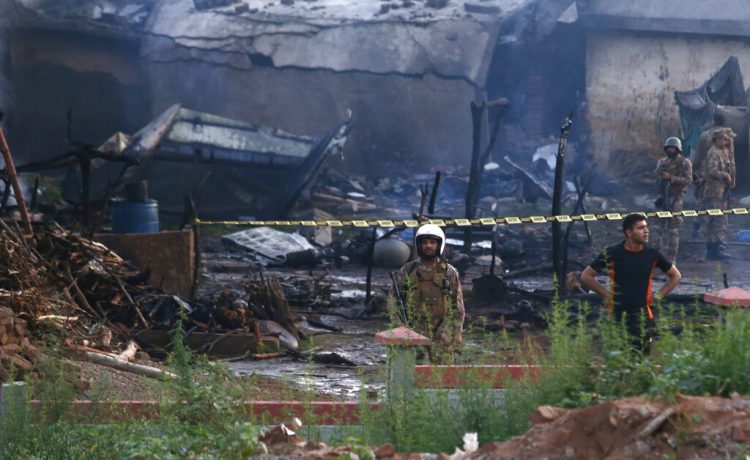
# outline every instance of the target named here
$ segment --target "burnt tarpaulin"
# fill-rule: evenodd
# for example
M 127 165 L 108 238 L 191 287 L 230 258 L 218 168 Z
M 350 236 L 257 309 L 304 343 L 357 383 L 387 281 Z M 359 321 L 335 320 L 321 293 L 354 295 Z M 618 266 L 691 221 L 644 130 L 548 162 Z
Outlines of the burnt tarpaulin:
M 679 108 L 684 149 L 686 153 L 697 146 L 701 132 L 711 125 L 713 115 L 719 110 L 727 116 L 727 121 L 730 122 L 729 118 L 735 118 L 743 110 L 725 110 L 722 106 L 746 107 L 745 89 L 738 59 L 732 55 L 719 70 L 701 86 L 689 91 L 675 91 L 675 98 Z

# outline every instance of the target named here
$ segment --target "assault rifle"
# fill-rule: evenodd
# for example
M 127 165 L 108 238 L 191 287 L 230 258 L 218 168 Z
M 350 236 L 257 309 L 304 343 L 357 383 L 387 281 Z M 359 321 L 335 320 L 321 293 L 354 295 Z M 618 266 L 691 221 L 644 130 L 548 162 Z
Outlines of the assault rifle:
M 396 299 L 396 307 L 398 316 L 400 321 L 405 325 L 409 326 L 407 310 L 400 292 L 395 272 L 390 272 L 390 275 Z
M 671 211 L 671 204 L 669 198 L 669 190 L 671 183 L 671 181 L 660 180 L 660 184 L 659 189 L 660 194 L 655 203 L 656 208 L 665 211 Z
M 670 201 L 669 193 L 671 184 L 671 180 L 662 179 L 661 176 L 667 168 L 666 169 L 666 163 L 660 166 L 657 171 L 657 183 L 659 191 L 659 198 L 654 202 L 655 206 L 658 210 L 667 211 L 671 211 L 674 203 Z

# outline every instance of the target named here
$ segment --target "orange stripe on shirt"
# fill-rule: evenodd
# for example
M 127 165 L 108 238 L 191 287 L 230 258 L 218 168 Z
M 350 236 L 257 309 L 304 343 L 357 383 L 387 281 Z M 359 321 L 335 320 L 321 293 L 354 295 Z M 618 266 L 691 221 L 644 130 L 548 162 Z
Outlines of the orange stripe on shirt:
M 652 288 L 653 272 L 657 262 L 655 260 L 652 265 L 652 268 L 650 272 L 649 277 L 648 287 L 646 301 L 646 306 L 648 317 L 652 321 L 654 317 L 653 312 L 650 306 L 651 304 L 651 294 Z
M 615 284 L 615 276 L 614 261 L 610 260 L 609 263 L 609 268 L 608 272 L 610 282 L 609 289 L 610 298 L 608 300 L 607 304 L 608 314 L 608 318 L 612 319 L 613 312 L 614 306 Z

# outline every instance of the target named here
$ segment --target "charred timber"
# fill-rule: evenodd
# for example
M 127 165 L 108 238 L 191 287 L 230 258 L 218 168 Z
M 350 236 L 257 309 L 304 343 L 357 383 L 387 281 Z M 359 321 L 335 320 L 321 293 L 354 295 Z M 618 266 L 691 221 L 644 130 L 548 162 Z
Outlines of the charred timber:
M 28 214 L 23 195 L 18 179 L 12 156 L 1 126 L 0 128 L 0 151 L 1 151 L 6 165 L 6 169 L 8 180 L 13 188 L 17 204 L 26 235 L 32 235 L 33 231 L 31 226 L 31 222 Z M 4 113 L 0 111 L 0 122 L 4 117 Z
M 481 189 L 483 169 L 497 140 L 501 120 L 510 104 L 509 100 L 505 98 L 500 98 L 492 101 L 471 102 L 470 106 L 472 117 L 472 154 L 470 168 L 470 175 L 465 202 L 465 218 L 474 219 L 476 205 Z M 486 148 L 482 151 L 481 128 L 484 111 L 491 108 L 497 108 L 502 111 L 497 114 L 493 124 L 489 142 Z M 464 250 L 469 252 L 472 242 L 472 229 L 470 225 L 465 229 L 464 238 Z

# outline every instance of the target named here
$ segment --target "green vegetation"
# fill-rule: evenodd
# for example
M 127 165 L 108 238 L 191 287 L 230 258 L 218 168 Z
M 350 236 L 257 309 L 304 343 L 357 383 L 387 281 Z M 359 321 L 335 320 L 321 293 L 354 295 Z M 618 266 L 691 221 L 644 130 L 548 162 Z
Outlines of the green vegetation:
M 476 382 L 463 390 L 418 392 L 406 400 L 388 401 L 388 410 L 369 414 L 362 432 L 363 442 L 373 445 L 392 441 L 400 451 L 452 452 L 465 432 L 478 432 L 480 443 L 503 440 L 526 432 L 531 424 L 528 417 L 534 409 L 542 405 L 582 407 L 602 401 L 640 395 L 670 401 L 678 394 L 706 396 L 711 395 L 728 396 L 733 393 L 750 394 L 750 350 L 746 345 L 750 339 L 750 316 L 744 311 L 728 311 L 706 324 L 696 324 L 696 318 L 705 323 L 705 316 L 688 316 L 682 308 L 663 306 L 657 330 L 658 340 L 652 344 L 651 354 L 645 354 L 633 349 L 624 325 L 601 318 L 593 325 L 587 324 L 588 306 L 572 307 L 568 302 L 554 301 L 548 319 L 548 329 L 542 337 L 533 340 L 525 334 L 521 339 L 513 341 L 503 332 L 484 339 L 482 345 L 496 347 L 497 352 L 513 356 L 516 363 L 541 366 L 544 370 L 535 376 L 531 373 L 520 381 L 508 381 L 503 397 Z
M 604 318 L 593 324 L 587 322 L 588 308 L 555 301 L 548 319 L 548 331 L 538 340 L 525 336 L 519 341 L 502 332 L 482 343 L 514 357 L 517 363 L 542 366 L 543 371 L 518 381 L 509 381 L 502 397 L 482 381 L 472 382 L 463 390 L 416 390 L 407 396 L 384 401 L 380 410 L 370 411 L 362 394 L 363 423 L 354 432 L 341 430 L 339 438 L 363 458 L 369 451 L 367 447 L 392 442 L 400 452 L 452 452 L 466 432 L 477 432 L 480 444 L 521 434 L 530 427 L 529 414 L 540 405 L 581 407 L 605 400 L 638 395 L 671 401 L 677 394 L 726 396 L 750 392 L 750 314 L 737 310 L 726 311 L 708 324 L 700 324 L 682 309 L 665 306 L 660 309 L 659 337 L 648 356 L 632 349 L 623 327 Z M 180 378 L 166 385 L 161 397 L 159 419 L 91 426 L 91 414 L 70 415 L 69 408 L 75 392 L 65 368 L 44 363 L 44 380 L 28 382 L 29 393 L 46 402 L 40 409 L 31 410 L 21 401 L 7 404 L 0 422 L 0 458 L 244 458 L 262 452 L 263 446 L 257 439 L 263 421 L 248 419 L 243 402 L 247 388 L 223 365 L 194 357 L 182 345 L 181 328 L 175 329 L 175 346 L 169 362 Z M 307 422 L 300 434 L 314 435 Z

